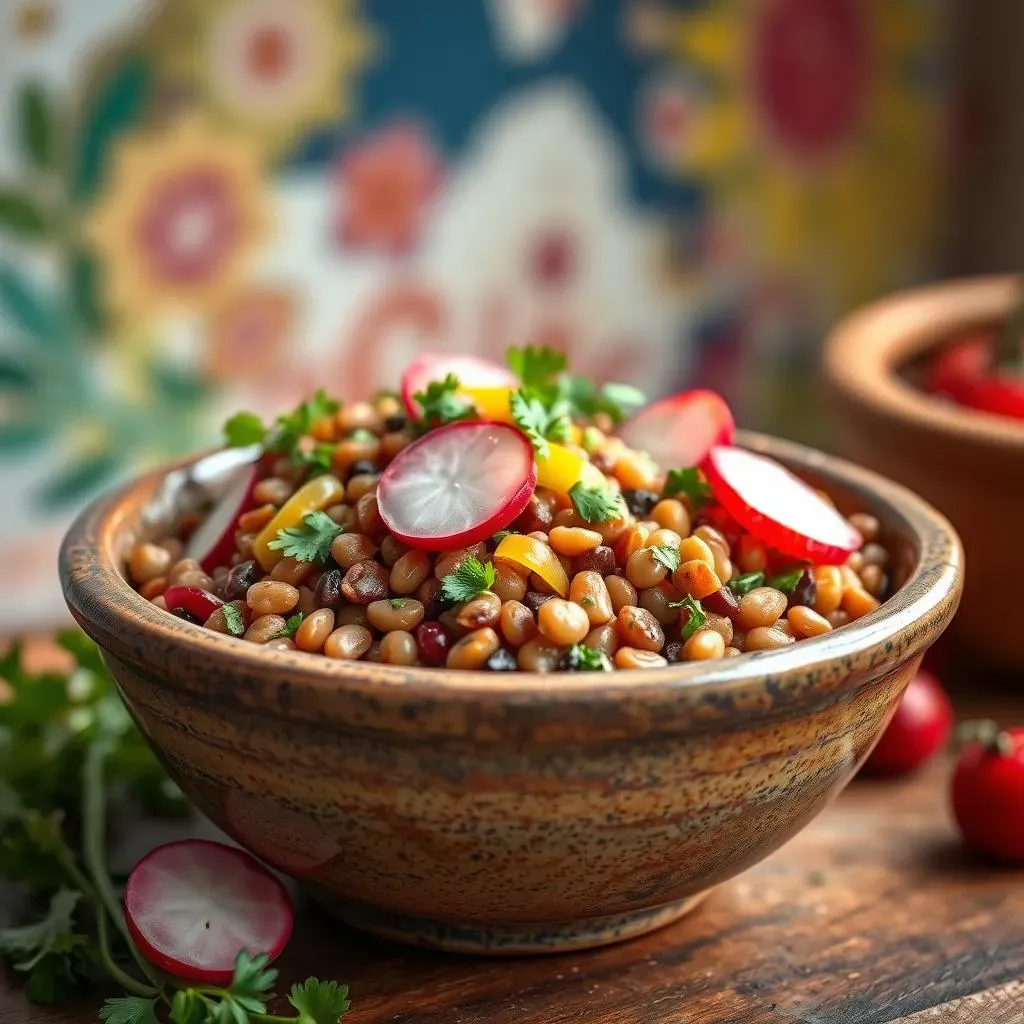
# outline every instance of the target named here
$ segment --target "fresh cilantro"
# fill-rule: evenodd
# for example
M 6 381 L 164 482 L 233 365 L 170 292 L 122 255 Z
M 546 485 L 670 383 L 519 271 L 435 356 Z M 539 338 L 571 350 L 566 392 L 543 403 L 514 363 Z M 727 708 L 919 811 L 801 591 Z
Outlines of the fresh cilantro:
M 573 645 L 563 656 L 564 666 L 570 669 L 580 671 L 612 671 L 612 666 L 607 656 L 603 653 L 581 643 Z
M 604 413 L 610 417 L 613 423 L 617 424 L 646 402 L 646 396 L 638 389 L 630 385 L 621 383 L 607 383 L 599 389 L 587 378 L 575 376 L 563 376 L 559 382 L 559 395 L 568 402 L 574 415 L 579 418 L 588 419 L 599 413 Z
M 431 381 L 425 391 L 414 393 L 414 401 L 420 408 L 421 424 L 428 428 L 475 417 L 476 413 L 472 403 L 464 397 L 459 395 L 460 382 L 454 374 L 450 373 L 441 381 Z
M 30 971 L 48 954 L 54 951 L 55 945 L 75 933 L 74 914 L 83 895 L 80 891 L 61 887 L 52 895 L 47 914 L 37 922 L 20 926 L 0 929 L 0 953 L 17 958 L 13 966 L 19 971 Z
M 655 562 L 664 566 L 670 573 L 679 568 L 680 562 L 680 554 L 677 548 L 667 545 L 654 545 L 649 548 L 652 557 Z
M 243 636 L 246 630 L 244 618 L 242 614 L 234 604 L 229 603 L 222 605 L 222 612 L 229 634 L 235 637 L 239 637 Z
M 585 594 L 579 601 L 579 605 L 586 607 L 595 606 L 596 602 L 593 598 Z
M 538 456 L 547 457 L 550 452 L 549 441 L 562 442 L 569 440 L 571 429 L 568 404 L 558 399 L 554 400 L 552 404 L 546 405 L 544 401 L 524 389 L 512 393 L 510 400 L 510 408 L 515 423 L 531 442 Z
M 624 512 L 621 494 L 607 487 L 603 488 L 587 487 L 581 480 L 570 487 L 569 496 L 578 515 L 588 523 L 606 522 L 622 517 Z
M 752 572 L 741 575 L 731 580 L 728 585 L 731 590 L 738 596 L 743 596 L 764 584 L 765 576 L 764 572 Z
M 407 599 L 400 597 L 394 597 L 389 599 L 390 606 L 394 609 L 399 610 L 405 606 Z
M 491 541 L 496 545 L 500 543 L 506 537 L 513 534 L 515 531 L 506 529 L 498 531 L 491 537 Z
M 243 447 L 255 444 L 262 444 L 267 434 L 267 429 L 258 415 L 248 411 L 240 411 L 228 419 L 224 425 L 223 431 L 227 447 Z
M 548 347 L 526 346 L 522 348 L 511 347 L 507 350 L 506 357 L 508 366 L 519 378 L 524 388 L 543 391 L 556 385 L 556 378 L 567 368 L 567 360 L 564 354 Z
M 288 996 L 288 1001 L 299 1013 L 299 1024 L 337 1024 L 350 1008 L 347 987 L 332 981 L 323 982 L 311 977 L 301 984 L 294 985 Z
M 669 602 L 668 608 L 681 608 L 686 614 L 686 620 L 681 629 L 681 638 L 684 643 L 695 633 L 706 625 L 707 617 L 699 600 L 687 595 L 681 601 Z
M 291 455 L 291 460 L 297 467 L 309 468 L 309 478 L 321 475 L 331 470 L 333 463 L 333 456 L 336 449 L 335 443 L 327 442 L 306 443 L 309 439 L 303 438 L 296 446 Z
M 304 613 L 300 611 L 292 615 L 286 620 L 285 625 L 279 632 L 273 635 L 272 639 L 281 638 L 293 639 L 301 625 L 305 617 Z
M 158 1020 L 156 1013 L 156 998 L 145 998 L 137 996 L 126 996 L 124 997 L 107 999 L 99 1011 L 99 1018 L 107 1024 L 157 1024 Z
M 367 428 L 360 427 L 354 429 L 348 433 L 347 438 L 351 440 L 363 443 L 372 442 L 376 440 L 376 435 Z
M 802 567 L 770 577 L 767 581 L 768 586 L 781 591 L 787 594 L 793 594 L 805 571 Z
M 662 494 L 667 498 L 681 494 L 687 496 L 692 511 L 696 511 L 710 502 L 712 494 L 711 487 L 702 477 L 699 470 L 695 467 L 680 469 L 672 469 L 668 471 Z
M 345 529 L 333 520 L 324 511 L 315 511 L 304 516 L 301 526 L 282 528 L 275 539 L 268 544 L 269 548 L 282 551 L 283 555 L 305 562 L 326 562 L 333 542 Z
M 441 580 L 441 593 L 443 600 L 453 603 L 464 603 L 491 589 L 495 582 L 495 571 L 492 563 L 483 563 L 471 556 L 463 561 L 454 572 L 447 575 Z
M 329 397 L 323 389 L 319 389 L 313 397 L 300 404 L 290 413 L 279 415 L 267 436 L 265 446 L 268 451 L 295 454 L 301 440 L 308 435 L 314 424 L 319 420 L 335 414 L 339 408 L 339 403 Z

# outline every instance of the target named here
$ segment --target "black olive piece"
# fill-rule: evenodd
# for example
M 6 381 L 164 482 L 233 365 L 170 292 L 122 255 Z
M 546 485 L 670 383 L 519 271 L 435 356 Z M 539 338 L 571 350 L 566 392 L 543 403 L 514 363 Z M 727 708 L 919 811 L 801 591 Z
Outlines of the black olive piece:
M 816 583 L 811 569 L 805 569 L 792 593 L 788 597 L 788 607 L 803 606 L 813 607 L 816 597 Z
M 648 515 L 660 499 L 659 495 L 653 491 L 642 489 L 627 489 L 622 492 L 622 496 L 629 511 L 636 516 L 644 516 Z
M 528 592 L 524 598 L 524 602 L 532 611 L 536 612 L 541 605 L 552 599 L 555 595 L 542 594 L 535 592 Z
M 396 432 L 404 429 L 407 423 L 407 417 L 400 414 L 396 414 L 386 418 L 385 423 L 385 429 L 389 432 Z
M 224 588 L 224 596 L 227 601 L 243 600 L 250 586 L 259 581 L 261 572 L 255 560 L 249 560 L 240 563 L 232 568 L 229 573 Z
M 377 465 L 373 462 L 369 460 L 358 460 L 350 465 L 347 476 L 348 480 L 356 475 L 375 474 L 379 471 Z
M 495 671 L 516 671 L 518 667 L 516 659 L 509 651 L 504 648 L 499 648 L 487 661 L 485 666 L 488 670 Z
M 669 663 L 673 663 L 681 661 L 684 644 L 679 641 L 672 641 L 665 646 L 663 653 Z
M 192 613 L 181 607 L 168 610 L 177 617 L 196 625 L 203 625 L 202 621 Z
M 325 607 L 336 609 L 340 604 L 342 597 L 341 587 L 344 576 L 343 572 L 336 567 L 322 572 L 315 591 L 315 596 L 318 607 Z

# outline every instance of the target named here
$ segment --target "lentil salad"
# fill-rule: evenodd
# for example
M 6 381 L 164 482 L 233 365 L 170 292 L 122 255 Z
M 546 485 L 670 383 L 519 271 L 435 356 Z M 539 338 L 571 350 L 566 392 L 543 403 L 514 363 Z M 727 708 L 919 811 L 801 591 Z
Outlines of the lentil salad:
M 253 449 L 223 498 L 203 516 L 182 522 L 175 534 L 135 545 L 126 572 L 139 593 L 159 607 L 207 628 L 271 648 L 295 649 L 336 659 L 497 671 L 610 671 L 720 658 L 782 647 L 841 627 L 877 608 L 887 592 L 889 557 L 877 518 L 863 512 L 843 518 L 830 500 L 764 457 L 732 447 L 733 417 L 720 397 L 705 391 L 687 392 L 637 410 L 643 396 L 620 384 L 600 389 L 567 373 L 563 357 L 551 350 L 510 350 L 508 368 L 463 356 L 424 355 L 405 371 L 402 392 L 342 405 L 321 392 L 268 427 L 251 413 L 238 413 L 224 427 L 227 445 Z

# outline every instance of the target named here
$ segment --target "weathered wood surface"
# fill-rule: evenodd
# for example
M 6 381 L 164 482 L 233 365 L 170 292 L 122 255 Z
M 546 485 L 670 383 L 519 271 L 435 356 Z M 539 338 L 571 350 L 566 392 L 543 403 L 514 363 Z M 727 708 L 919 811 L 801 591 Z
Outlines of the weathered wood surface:
M 1024 1024 L 1024 873 L 972 861 L 960 849 L 947 807 L 948 760 L 899 783 L 857 782 L 810 827 L 761 865 L 716 891 L 690 918 L 644 939 L 594 952 L 539 959 L 479 960 L 405 949 L 342 930 L 307 907 L 301 914 L 292 943 L 280 964 L 284 983 L 311 973 L 348 982 L 354 1003 L 349 1024 L 803 1024 Z M 98 999 L 59 1009 L 29 1006 L 10 977 L 0 977 L 0 1024 L 92 1024 Z M 984 711 L 1007 722 L 1024 720 L 1024 696 L 987 702 Z M 142 847 L 168 838 L 164 830 L 135 837 Z

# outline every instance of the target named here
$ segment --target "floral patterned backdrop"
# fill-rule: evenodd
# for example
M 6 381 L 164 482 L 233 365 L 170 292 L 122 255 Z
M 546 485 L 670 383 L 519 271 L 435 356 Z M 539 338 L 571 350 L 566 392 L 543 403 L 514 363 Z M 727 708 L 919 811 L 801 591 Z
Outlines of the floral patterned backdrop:
M 935 0 L 0 0 L 0 629 L 51 619 L 60 607 L 53 569 L 57 541 L 70 516 L 95 494 L 141 466 L 211 442 L 226 411 L 241 405 L 269 413 L 321 384 L 350 396 L 392 384 L 408 354 L 424 346 L 494 353 L 524 341 L 558 346 L 595 377 L 629 380 L 657 394 L 695 380 L 725 391 L 746 421 L 805 436 L 817 430 L 810 379 L 820 329 L 850 304 L 929 273 L 942 203 L 945 14 Z

